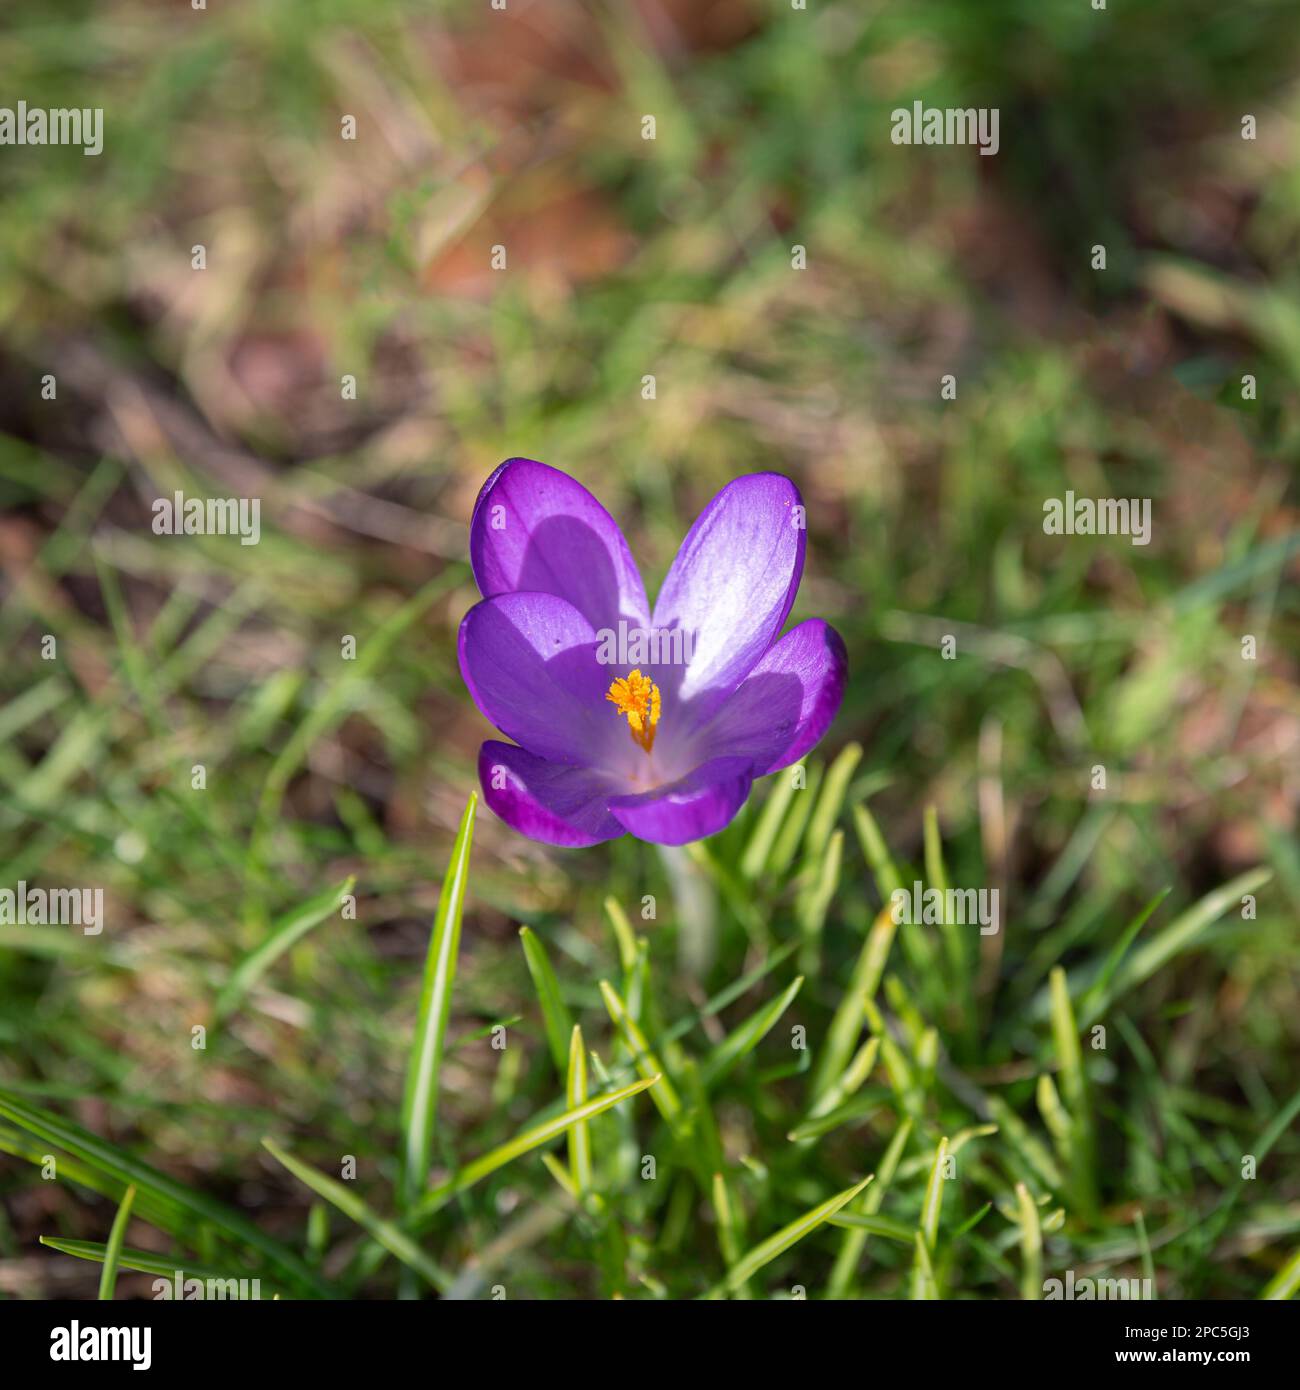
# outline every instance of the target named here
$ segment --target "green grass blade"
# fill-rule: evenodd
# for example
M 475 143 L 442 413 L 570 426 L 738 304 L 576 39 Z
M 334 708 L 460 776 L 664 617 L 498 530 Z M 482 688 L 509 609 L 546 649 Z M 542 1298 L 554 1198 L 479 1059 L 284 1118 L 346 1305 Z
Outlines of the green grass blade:
M 632 1056 L 635 1065 L 643 1077 L 655 1076 L 661 1079 L 651 1097 L 664 1119 L 674 1128 L 678 1127 L 682 1114 L 682 1104 L 666 1074 L 661 1061 L 651 1049 L 647 1040 L 622 999 L 607 982 L 602 980 L 599 987 L 609 1015 Z
M 341 884 L 316 896 L 291 910 L 275 923 L 264 941 L 238 965 L 220 992 L 214 1005 L 214 1016 L 217 1021 L 224 1019 L 238 1007 L 249 991 L 266 973 L 277 960 L 313 928 L 335 913 L 354 885 L 355 879 L 350 877 Z
M 873 1035 L 864 1042 L 840 1076 L 824 1091 L 808 1112 L 807 1120 L 813 1120 L 829 1114 L 851 1097 L 865 1082 L 876 1064 L 880 1048 L 880 1038 Z
M 933 1082 L 937 1067 L 939 1046 L 938 1031 L 933 1026 L 924 1030 L 917 1042 L 914 1052 L 918 1087 L 922 1093 L 928 1092 Z
M 1173 889 L 1169 885 L 1158 892 L 1128 924 L 1115 947 L 1107 958 L 1098 976 L 1080 998 L 1079 1005 L 1080 1026 L 1086 1029 L 1104 1011 L 1107 1001 L 1107 992 L 1111 981 L 1140 930 Z
M 962 1002 L 963 1017 L 966 1016 L 966 997 L 969 991 L 970 977 L 967 959 L 966 928 L 948 920 L 946 911 L 941 924 L 951 987 Z M 950 885 L 943 854 L 942 840 L 936 806 L 929 805 L 924 809 L 923 822 L 924 858 L 927 887 L 937 889 L 945 898 Z
M 635 933 L 622 908 L 613 896 L 608 896 L 604 901 L 604 909 L 616 939 L 622 969 L 626 973 L 635 969 L 638 954 Z
M 745 881 L 752 882 L 759 878 L 767 862 L 796 788 L 791 770 L 787 768 L 774 777 L 768 795 L 740 861 L 740 875 Z
M 999 1096 L 988 1096 L 988 1107 L 993 1118 L 1021 1161 L 1032 1170 L 1048 1189 L 1059 1194 L 1065 1191 L 1065 1178 L 1048 1148 Z
M 869 1175 L 858 1183 L 806 1212 L 753 1248 L 731 1267 L 724 1279 L 711 1293 L 734 1291 L 749 1280 L 761 1269 L 828 1220 L 861 1193 L 872 1180 L 874 1175 Z
M 1261 867 L 1247 871 L 1207 894 L 1139 950 L 1133 953 L 1117 972 L 1107 1004 L 1123 993 L 1148 979 L 1178 954 L 1195 944 L 1206 930 L 1229 908 L 1240 904 L 1242 896 L 1253 893 L 1274 877 L 1272 869 Z
M 821 956 L 821 938 L 828 910 L 839 882 L 843 852 L 844 832 L 836 829 L 830 836 L 819 863 L 808 870 L 811 875 L 797 902 L 796 913 L 801 938 L 800 967 L 807 975 L 819 971 Z
M 401 1116 L 402 1164 L 398 1208 L 405 1211 L 417 1201 L 427 1182 L 436 1114 L 440 1070 L 444 1052 L 457 962 L 477 800 L 476 791 L 467 800 L 443 882 L 425 966 L 419 1010 L 408 1063 Z
M 847 990 L 833 1017 L 824 1046 L 814 1068 L 811 1091 L 814 1104 L 845 1070 L 853 1053 L 864 1022 L 866 1004 L 875 996 L 897 929 L 888 902 L 869 929 Z
M 209 1224 L 235 1243 L 257 1252 L 288 1276 L 320 1297 L 331 1297 L 335 1292 L 295 1253 L 261 1230 L 256 1224 L 212 1198 L 188 1188 L 70 1122 L 34 1107 L 10 1092 L 0 1091 L 0 1115 L 111 1177 L 124 1187 L 134 1184 L 142 1195 L 148 1193 L 158 1200 L 184 1209 L 193 1217 Z
M 1153 1254 L 1143 1214 L 1140 1208 L 1135 1214 L 1134 1223 L 1140 1252 L 1141 1266 L 1141 1277 L 1148 1282 L 1148 1286 L 1154 1290 L 1156 1277 Z
M 938 819 L 937 807 L 931 804 L 925 807 L 923 814 L 923 846 L 925 870 L 927 885 L 945 894 L 950 885 L 943 856 L 942 839 Z
M 937 1282 L 931 1253 L 927 1247 L 922 1232 L 918 1230 L 913 1232 L 914 1261 L 913 1268 L 912 1300 L 926 1301 L 938 1299 Z
M 1068 1167 L 1071 1163 L 1071 1138 L 1073 1122 L 1062 1104 L 1054 1082 L 1049 1073 L 1041 1073 L 1036 1084 L 1036 1102 L 1045 1124 L 1052 1136 L 1062 1162 Z
M 548 1044 L 557 1070 L 563 1077 L 569 1064 L 571 1035 L 574 1025 L 570 1013 L 561 996 L 558 978 L 543 943 L 528 926 L 520 928 L 520 937 L 528 969 L 538 995 Z
M 136 1212 L 139 1217 L 180 1239 L 194 1224 L 193 1215 L 176 1202 L 145 1189 L 137 1192 Z M 72 1156 L 64 1154 L 58 1157 L 58 1179 L 84 1188 L 114 1202 L 119 1201 L 124 1189 L 121 1182 L 103 1171 Z M 7 1153 L 35 1166 L 43 1167 L 47 1154 L 48 1144 L 38 1144 L 27 1132 L 0 1126 L 0 1153 Z
M 1297 1090 L 1286 1103 L 1274 1113 L 1269 1123 L 1246 1147 L 1246 1151 L 1254 1155 L 1258 1163 L 1262 1164 L 1274 1146 L 1287 1131 L 1300 1113 L 1300 1090 Z M 1201 1235 L 1209 1247 L 1213 1247 L 1221 1235 L 1233 1210 L 1246 1190 L 1246 1183 L 1235 1183 L 1206 1221 L 1201 1222 Z
M 843 1229 L 860 1230 L 868 1234 L 874 1234 L 909 1246 L 913 1243 L 915 1232 L 914 1228 L 903 1223 L 873 1215 L 847 1212 L 842 1212 L 829 1219 L 829 1224 Z
M 451 1278 L 415 1244 L 414 1240 L 393 1223 L 377 1215 L 345 1185 L 293 1155 L 269 1138 L 263 1138 L 263 1145 L 273 1157 L 309 1188 L 366 1231 L 375 1241 L 438 1291 L 445 1292 L 450 1286 Z
M 1297 1248 L 1288 1260 L 1261 1291 L 1259 1296 L 1260 1300 L 1285 1301 L 1292 1299 L 1300 1288 L 1300 1248 Z
M 815 1141 L 846 1124 L 857 1125 L 888 1106 L 891 1094 L 883 1088 L 878 1088 L 855 1099 L 850 1100 L 818 1116 L 804 1119 L 787 1132 L 787 1139 L 794 1143 L 805 1144 Z
M 568 1138 L 571 1180 L 576 1194 L 580 1197 L 592 1188 L 592 1163 L 589 1125 L 585 1119 L 571 1125 Z M 586 1056 L 581 1027 L 575 1023 L 570 1037 L 566 1084 L 566 1100 L 569 1111 L 580 1109 L 588 1099 Z
M 994 1122 L 963 1128 L 953 1136 L 949 1146 L 949 1154 L 955 1155 L 970 1142 L 979 1138 L 992 1136 L 999 1132 L 999 1128 Z
M 593 1099 L 554 1118 L 532 1127 L 511 1140 L 461 1168 L 454 1177 L 431 1191 L 420 1203 L 415 1213 L 417 1227 L 438 1211 L 454 1196 L 466 1190 L 490 1174 L 531 1150 L 556 1138 L 572 1126 L 600 1114 L 627 1098 L 662 1082 L 660 1076 L 654 1076 L 620 1088 L 613 1092 Z
M 99 1301 L 113 1301 L 118 1266 L 125 1236 L 137 1190 L 133 1185 L 127 1187 L 114 1219 L 105 1251 L 98 1292 Z
M 933 1257 L 937 1247 L 939 1225 L 942 1208 L 949 1139 L 943 1136 L 937 1146 L 925 1192 L 918 1227 L 915 1233 L 916 1243 L 913 1271 L 913 1299 L 934 1299 L 940 1297 L 933 1267 Z
M 1023 1182 L 1015 1185 L 1020 1226 L 1020 1239 L 1023 1267 L 1021 1286 L 1021 1297 L 1032 1302 L 1041 1299 L 1043 1291 L 1042 1270 L 1042 1237 L 1037 1206 Z
M 706 1087 L 715 1084 L 760 1043 L 776 1024 L 799 992 L 804 982 L 804 976 L 799 976 L 775 999 L 762 1006 L 740 1024 L 711 1051 L 701 1064 L 701 1077 Z
M 862 746 L 855 742 L 845 746 L 831 764 L 826 774 L 818 801 L 809 822 L 806 843 L 809 854 L 820 854 L 827 843 L 841 812 L 852 776 L 862 756 Z
M 1070 1173 L 1075 1196 L 1086 1218 L 1095 1211 L 1094 1142 L 1089 1091 L 1077 1027 L 1069 994 L 1067 978 L 1063 967 L 1055 966 L 1049 974 L 1052 1034 L 1060 1068 L 1066 1106 L 1071 1119 L 1069 1150 L 1071 1156 Z
M 728 1269 L 735 1266 L 741 1258 L 741 1238 L 738 1212 L 723 1173 L 719 1171 L 713 1174 L 711 1193 L 718 1235 L 719 1248 Z M 731 1290 L 738 1300 L 746 1300 L 752 1296 L 746 1282 Z
M 927 1186 L 921 1214 L 920 1229 L 925 1240 L 927 1249 L 933 1252 L 936 1248 L 943 1198 L 944 1168 L 948 1154 L 949 1140 L 946 1136 L 939 1141 Z
M 568 1198 L 576 1200 L 579 1195 L 574 1183 L 571 1173 L 554 1155 L 545 1151 L 541 1156 L 541 1161 L 547 1169 Z
M 866 860 L 883 903 L 888 905 L 894 892 L 903 889 L 903 880 L 874 818 L 864 803 L 853 806 L 853 818 L 856 831 Z
M 822 765 L 818 763 L 808 768 L 806 774 L 806 783 L 798 792 L 781 828 L 774 845 L 766 869 L 766 874 L 773 879 L 778 879 L 785 874 L 797 854 L 813 809 L 823 773 Z
M 815 1115 L 833 1108 L 853 1095 L 863 1085 L 874 1069 L 879 1055 L 881 1039 L 873 1034 L 864 1042 L 839 1078 L 828 1088 L 811 1113 Z
M 221 1280 L 225 1284 L 250 1280 L 247 1274 L 234 1275 L 194 1264 L 177 1256 L 160 1256 L 155 1253 L 123 1247 L 118 1252 L 117 1264 L 119 1268 L 160 1276 L 171 1280 L 178 1272 L 185 1278 Z M 101 1264 L 105 1263 L 108 1247 L 106 1243 L 42 1236 L 38 1238 L 40 1244 L 72 1257 Z

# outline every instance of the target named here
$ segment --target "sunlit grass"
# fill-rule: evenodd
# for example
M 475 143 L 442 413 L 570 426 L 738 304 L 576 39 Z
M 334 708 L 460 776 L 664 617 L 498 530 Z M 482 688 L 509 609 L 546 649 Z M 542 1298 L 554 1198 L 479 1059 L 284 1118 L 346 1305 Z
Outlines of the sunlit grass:
M 138 22 L 128 56 L 94 11 L 19 0 L 0 49 L 12 85 L 110 107 L 103 159 L 3 161 L 0 596 L 0 883 L 102 884 L 110 914 L 103 936 L 0 922 L 0 1253 L 83 1268 L 82 1293 L 139 1294 L 143 1275 L 262 1279 L 263 1297 L 856 1297 L 1033 1298 L 1063 1269 L 1152 1278 L 1162 1296 L 1293 1297 L 1298 1271 L 1295 767 L 1300 346 L 1290 254 L 1300 216 L 1286 68 L 1297 31 L 1287 7 L 1167 0 L 1066 13 L 1025 0 L 771 10 L 735 45 L 657 53 L 620 10 L 574 33 L 553 6 L 555 65 L 529 90 L 446 75 L 428 54 L 484 43 L 464 6 L 335 4 L 308 35 L 250 5 Z M 838 723 L 801 772 L 770 777 L 726 833 L 673 857 L 633 843 L 548 855 L 470 803 L 481 736 L 455 665 L 455 626 L 474 596 L 464 526 L 481 479 L 514 452 L 554 461 L 600 491 L 658 578 L 691 515 L 737 471 L 782 469 L 808 502 L 809 564 L 795 619 L 817 612 L 845 635 L 852 679 Z M 1003 158 L 891 147 L 888 108 L 942 91 L 1004 103 Z M 1040 504 L 1070 487 L 1152 497 L 1159 528 L 1145 551 L 1106 536 L 1048 545 Z M 260 545 L 153 536 L 147 499 L 178 487 L 202 497 L 256 489 L 265 502 Z M 1001 889 L 1000 932 L 895 923 L 890 899 L 914 886 Z M 511 274 L 483 281 L 484 251 L 499 235 L 511 244 Z M 347 148 L 335 136 L 344 104 L 358 106 L 364 139 Z M 1243 101 L 1265 119 L 1261 141 L 1238 139 Z M 1094 240 L 1111 250 L 1106 278 L 1086 269 Z

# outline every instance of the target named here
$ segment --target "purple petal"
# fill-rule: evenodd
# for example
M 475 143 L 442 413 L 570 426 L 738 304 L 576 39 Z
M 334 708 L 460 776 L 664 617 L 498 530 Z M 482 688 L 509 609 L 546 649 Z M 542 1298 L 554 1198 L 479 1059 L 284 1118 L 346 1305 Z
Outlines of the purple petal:
M 814 619 L 799 624 L 772 646 L 696 739 L 714 755 L 748 757 L 753 761 L 755 777 L 774 772 L 798 760 L 822 738 L 839 709 L 847 677 L 847 655 L 840 635 L 822 620 Z
M 655 669 L 670 710 L 691 704 L 693 720 L 703 718 L 736 688 L 776 638 L 790 610 L 802 573 L 806 540 L 800 494 L 790 480 L 773 472 L 742 476 L 722 489 L 697 518 L 674 560 L 655 605 L 652 626 L 657 629 L 680 628 L 693 635 L 695 651 L 685 667 Z
M 625 834 L 624 828 L 609 812 L 610 780 L 593 769 L 552 764 L 516 746 L 490 740 L 482 745 L 479 756 L 479 776 L 487 805 L 512 828 L 534 840 L 563 847 L 587 847 Z
M 458 646 L 461 672 L 478 708 L 498 729 L 534 754 L 549 761 L 577 765 L 599 765 L 626 756 L 627 735 L 603 700 L 607 672 L 596 661 L 596 637 L 588 620 L 564 599 L 545 593 L 511 593 L 484 600 L 468 611 L 460 626 Z
M 545 592 L 567 600 L 597 629 L 616 628 L 620 616 L 635 627 L 648 625 L 648 609 L 643 582 L 621 530 L 603 506 L 581 484 L 563 472 L 539 462 L 516 457 L 500 465 L 486 481 L 476 502 L 470 529 L 470 553 L 474 576 L 484 597 L 519 591 Z
M 608 803 L 611 813 L 627 830 L 640 839 L 667 845 L 680 845 L 716 833 L 729 823 L 746 800 L 753 779 L 750 760 L 746 758 L 721 757 L 710 760 L 675 782 L 646 793 L 612 797 Z

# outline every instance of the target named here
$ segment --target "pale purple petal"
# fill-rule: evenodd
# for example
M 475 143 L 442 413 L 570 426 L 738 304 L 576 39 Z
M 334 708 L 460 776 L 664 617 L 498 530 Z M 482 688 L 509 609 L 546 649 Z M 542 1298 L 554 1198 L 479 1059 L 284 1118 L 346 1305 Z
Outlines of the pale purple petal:
M 512 593 L 481 601 L 467 613 L 460 626 L 458 648 L 462 674 L 479 710 L 501 731 L 539 757 L 570 765 L 603 765 L 626 759 L 627 729 L 621 730 L 604 698 L 608 672 L 597 663 L 595 634 L 588 620 L 563 598 L 541 593 Z
M 839 709 L 847 677 L 847 655 L 839 634 L 823 621 L 814 618 L 796 626 L 771 647 L 696 738 L 697 745 L 715 756 L 740 756 L 752 759 L 755 777 L 776 771 L 800 759 L 822 738 Z
M 617 796 L 610 799 L 609 808 L 614 817 L 631 833 L 642 840 L 669 845 L 680 845 L 714 834 L 726 826 L 745 802 L 753 780 L 750 760 L 746 758 L 721 757 L 712 759 L 677 781 L 642 794 Z
M 722 489 L 697 518 L 674 560 L 655 605 L 652 626 L 656 629 L 682 629 L 693 638 L 693 654 L 685 667 L 655 667 L 654 677 L 664 690 L 666 709 L 677 715 L 689 706 L 692 723 L 701 720 L 734 690 L 775 640 L 790 610 L 802 573 L 806 538 L 800 494 L 789 479 L 771 472 L 742 476 Z
M 610 779 L 595 769 L 560 765 L 547 761 L 513 745 L 491 740 L 482 745 L 479 756 L 479 775 L 486 804 L 512 828 L 539 842 L 565 847 L 587 847 L 625 834 L 624 827 L 609 813 Z
M 635 627 L 648 625 L 648 607 L 643 583 L 620 527 L 590 492 L 567 474 L 537 461 L 519 458 L 501 464 L 485 483 L 476 502 L 470 529 L 470 556 L 475 578 L 484 597 L 519 591 L 546 592 L 565 599 L 581 612 L 595 629 L 616 629 L 620 616 Z

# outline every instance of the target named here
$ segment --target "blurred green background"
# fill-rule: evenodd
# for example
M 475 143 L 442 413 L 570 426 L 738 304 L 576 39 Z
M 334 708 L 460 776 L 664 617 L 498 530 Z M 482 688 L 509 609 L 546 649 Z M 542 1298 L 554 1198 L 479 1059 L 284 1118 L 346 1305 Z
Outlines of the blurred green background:
M 614 980 L 688 1104 L 675 1124 L 639 1096 L 592 1123 L 597 1194 L 576 1202 L 532 1152 L 456 1200 L 419 1237 L 461 1292 L 535 1298 L 697 1296 L 749 1247 L 874 1169 L 905 1120 L 910 1131 L 879 1216 L 922 1231 L 935 1268 L 919 1282 L 907 1240 L 821 1226 L 744 1286 L 757 1295 L 1015 1297 L 1033 1283 L 1032 1228 L 1016 1184 L 1042 1215 L 1041 1270 L 1153 1277 L 1162 1298 L 1292 1291 L 1298 1232 L 1300 657 L 1300 396 L 1300 8 L 1257 0 L 981 0 L 530 3 L 267 2 L 13 0 L 0 39 L 7 104 L 103 106 L 105 151 L 0 147 L 0 882 L 104 887 L 106 932 L 0 925 L 0 1096 L 74 1122 L 273 1234 L 346 1296 L 386 1297 L 409 1288 L 365 1236 L 258 1147 L 266 1134 L 331 1175 L 353 1154 L 358 1197 L 394 1214 L 403 1077 L 438 891 L 486 727 L 461 686 L 453 636 L 476 591 L 466 561 L 468 513 L 483 478 L 508 455 L 537 457 L 577 475 L 621 521 L 653 589 L 700 506 L 737 473 L 774 468 L 794 477 L 808 503 L 809 563 L 793 617 L 824 616 L 846 637 L 852 684 L 803 792 L 686 855 L 629 842 L 553 853 L 480 813 L 438 1111 L 437 1176 L 562 1106 L 564 1083 L 516 932 L 528 923 L 551 955 L 564 1008 L 618 1081 L 634 1074 L 596 986 Z M 105 1242 L 122 1185 L 108 1160 L 41 1177 L 49 1139 L 0 1112 L 0 1296 L 94 1296 L 99 1268 L 38 1245 L 39 1236 Z M 1003 933 L 962 942 L 901 928 L 867 1019 L 846 1005 L 891 869 L 866 863 L 876 826 L 902 877 L 1000 889 Z M 217 1221 L 162 1203 L 136 1210 L 127 1245 L 222 1269 L 269 1273 L 264 1252 Z M 881 1060 L 826 1133 L 788 1139 L 825 1097 L 813 1079 L 836 1019 L 881 1035 Z M 150 502 L 172 492 L 262 499 L 262 543 L 152 534 Z M 213 999 L 267 934 L 353 874 L 358 916 L 312 925 L 216 1028 Z M 1001 152 L 891 144 L 890 110 L 914 102 L 1000 109 Z M 1153 541 L 1043 535 L 1043 502 L 1066 493 L 1152 498 Z M 1108 1042 L 1072 1063 L 1048 982 L 1057 966 Z M 778 1025 L 724 1069 L 710 1051 L 800 974 L 806 979 Z M 966 1133 L 936 1232 L 924 1233 L 924 1188 L 939 1138 Z M 1166 886 L 1171 890 L 1111 974 L 1130 922 Z M 645 942 L 620 952 L 606 897 Z M 147 1274 L 122 1272 L 118 1294 L 149 1296 Z

